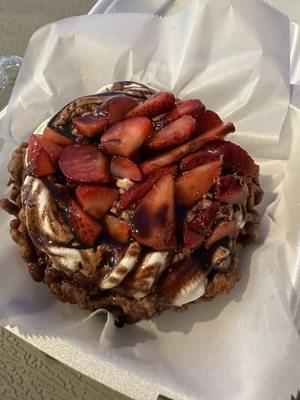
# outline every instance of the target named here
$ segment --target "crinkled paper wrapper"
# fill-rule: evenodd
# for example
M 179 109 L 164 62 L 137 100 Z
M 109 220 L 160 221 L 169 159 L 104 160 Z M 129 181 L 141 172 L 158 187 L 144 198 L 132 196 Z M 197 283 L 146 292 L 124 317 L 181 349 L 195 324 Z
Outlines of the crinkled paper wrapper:
M 300 203 L 299 198 L 300 144 L 300 91 L 296 85 L 290 103 L 290 24 L 288 18 L 264 4 L 253 0 L 204 0 L 190 2 L 175 15 L 162 18 L 147 14 L 108 14 L 76 17 L 53 23 L 38 30 L 32 37 L 8 107 L 0 122 L 1 170 L 1 196 L 7 192 L 5 184 L 8 179 L 6 165 L 14 148 L 31 134 L 38 125 L 72 99 L 95 92 L 108 83 L 123 80 L 139 81 L 162 90 L 172 90 L 181 98 L 198 97 L 209 107 L 217 111 L 224 120 L 235 121 L 237 132 L 229 138 L 245 146 L 261 165 L 261 183 L 266 195 L 259 208 L 263 215 L 260 242 L 241 251 L 242 279 L 230 295 L 220 297 L 211 302 L 191 306 L 188 312 L 181 314 L 167 312 L 157 318 L 120 329 L 114 328 L 112 316 L 100 312 L 92 314 L 79 308 L 56 301 L 45 286 L 32 281 L 15 245 L 9 237 L 9 217 L 1 212 L 1 246 L 0 313 L 1 325 L 10 327 L 36 346 L 78 370 L 136 399 L 153 400 L 160 393 L 176 399 L 219 400 L 287 399 L 300 388 L 300 347 L 297 329 L 300 325 L 299 311 L 299 289 Z

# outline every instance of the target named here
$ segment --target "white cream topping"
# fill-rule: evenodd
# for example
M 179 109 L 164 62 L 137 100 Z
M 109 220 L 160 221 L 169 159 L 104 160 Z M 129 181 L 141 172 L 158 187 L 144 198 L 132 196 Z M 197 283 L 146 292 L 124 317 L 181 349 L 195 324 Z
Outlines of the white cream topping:
M 99 285 L 104 289 L 110 289 L 119 285 L 128 274 L 135 266 L 138 260 L 140 253 L 140 249 L 141 251 L 140 245 L 136 242 L 130 244 L 124 256 L 121 260 L 104 278 Z
M 22 189 L 22 195 L 27 227 L 30 234 L 33 231 L 41 233 L 47 240 L 47 241 L 61 244 L 70 242 L 74 237 L 70 229 L 66 223 L 63 223 L 63 217 L 59 218 L 59 211 L 56 206 L 48 189 L 40 179 L 30 176 L 26 176 Z
M 129 179 L 125 178 L 121 179 L 117 179 L 116 182 L 116 186 L 124 191 L 128 190 L 129 189 L 133 186 L 134 186 L 134 182 Z
M 82 262 L 82 257 L 80 252 L 78 249 L 62 247 L 53 246 L 45 248 L 47 254 L 53 263 L 54 266 L 58 269 L 64 269 L 71 272 L 75 272 L 79 267 Z
M 79 249 L 63 247 L 55 246 L 45 246 L 45 251 L 51 260 L 55 268 L 62 270 L 68 273 L 72 273 L 81 268 L 84 274 L 85 270 L 89 271 L 95 268 L 99 263 L 102 256 L 101 245 L 96 250 L 92 249 Z
M 172 305 L 180 307 L 181 306 L 196 300 L 203 296 L 205 292 L 206 288 L 207 280 L 204 274 L 199 277 L 199 279 L 192 280 L 189 285 L 180 289 L 180 291 L 173 300 Z
M 243 211 L 240 206 L 240 208 L 234 212 L 233 217 L 232 216 L 233 221 L 238 228 L 238 229 L 242 229 L 246 223 L 246 217 L 244 215 Z
M 146 255 L 139 266 L 136 273 L 134 277 L 133 285 L 133 289 L 131 292 L 132 296 L 137 299 L 144 297 L 148 294 L 152 287 L 155 281 L 165 269 L 167 265 L 167 261 L 169 253 L 167 250 L 163 252 L 151 252 Z

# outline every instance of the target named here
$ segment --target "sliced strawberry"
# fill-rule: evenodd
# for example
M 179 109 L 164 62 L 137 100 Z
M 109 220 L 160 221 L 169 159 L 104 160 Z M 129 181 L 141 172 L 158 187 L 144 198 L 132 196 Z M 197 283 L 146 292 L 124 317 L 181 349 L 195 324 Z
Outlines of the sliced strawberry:
M 113 204 L 117 199 L 118 195 L 118 191 L 112 188 L 95 186 L 82 186 L 76 189 L 76 195 L 80 203 L 84 209 L 86 211 L 92 216 L 97 219 L 101 218 L 105 214 L 110 210 Z
M 106 117 L 101 116 L 97 116 L 91 113 L 89 113 L 82 116 L 77 116 L 73 118 L 72 122 L 74 126 L 79 132 L 80 134 L 85 136 L 88 137 L 92 137 L 100 134 L 105 128 L 108 124 Z
M 132 221 L 132 234 L 139 243 L 157 250 L 164 250 L 171 249 L 176 247 L 175 225 L 175 210 L 174 187 L 174 181 L 171 175 L 164 175 L 145 196 L 138 205 L 134 213 Z
M 212 129 L 220 126 L 223 125 L 223 122 L 219 116 L 215 112 L 210 110 L 206 110 L 205 112 L 200 115 L 197 119 L 196 127 L 196 131 L 197 135 L 201 134 Z
M 213 154 L 217 154 L 222 158 L 223 164 L 223 174 L 228 172 L 225 170 L 229 168 L 228 167 L 230 160 L 230 153 L 229 148 L 227 144 L 228 142 L 224 140 L 220 139 L 216 140 L 215 140 L 208 143 L 203 147 L 203 151 L 206 151 Z
M 122 178 L 126 178 L 135 181 L 139 181 L 142 179 L 142 175 L 140 170 L 137 165 L 130 160 L 130 159 L 122 157 L 116 157 L 111 161 L 110 170 L 112 175 L 116 177 Z
M 190 228 L 189 227 L 187 223 L 188 222 L 184 222 L 183 227 L 183 237 L 184 245 L 189 249 L 194 249 L 200 246 L 202 243 L 204 239 L 204 236 L 200 234 L 199 234 Z
M 110 215 L 105 216 L 105 226 L 108 233 L 113 239 L 120 243 L 127 243 L 130 237 L 131 231 L 131 227 L 129 223 L 125 221 Z
M 177 178 L 176 183 L 176 194 L 178 199 L 181 204 L 185 205 L 189 205 L 195 202 L 202 196 L 208 192 L 215 182 L 220 175 L 222 165 L 221 161 L 215 161 L 197 167 L 183 174 Z
M 259 167 L 254 161 L 251 156 L 247 152 L 247 151 L 242 148 L 234 143 L 230 142 L 227 142 L 227 146 L 229 147 L 231 161 L 230 159 L 230 165 L 233 173 L 242 176 L 245 181 L 249 182 L 253 179 L 257 182 L 259 178 Z
M 74 232 L 83 243 L 88 246 L 93 246 L 96 240 L 100 235 L 102 230 L 101 226 L 80 207 L 77 202 L 71 199 L 69 203 L 68 212 L 68 217 Z
M 62 146 L 56 143 L 49 140 L 43 136 L 39 135 L 33 135 L 35 138 L 46 152 L 50 157 L 52 162 L 56 164 L 63 150 Z
M 169 123 L 176 120 L 184 115 L 189 115 L 195 118 L 199 117 L 205 110 L 205 108 L 201 101 L 197 99 L 190 99 L 182 101 L 181 101 L 167 114 L 163 117 L 161 121 L 164 123 Z
M 215 188 L 215 193 L 218 200 L 225 203 L 232 204 L 237 204 L 245 202 L 248 197 L 249 193 L 248 187 L 242 180 L 242 179 L 237 176 L 231 175 L 225 175 L 227 176 L 222 176 L 216 181 Z
M 151 120 L 145 117 L 137 117 L 121 121 L 108 128 L 101 138 L 101 143 L 103 146 L 109 153 L 126 157 L 130 157 L 143 143 L 146 140 L 153 128 Z
M 236 174 L 243 177 L 244 181 L 248 183 L 253 179 L 258 183 L 259 173 L 259 167 L 254 161 L 247 151 L 242 148 L 236 144 L 229 141 L 220 140 L 216 140 L 206 145 L 204 149 L 208 151 L 217 151 L 223 155 L 223 173 Z
M 216 153 L 201 150 L 197 152 L 189 155 L 182 159 L 180 163 L 180 170 L 184 172 L 196 167 L 210 162 L 215 161 L 220 159 L 220 155 L 218 152 L 214 152 Z
M 37 177 L 41 177 L 49 175 L 55 173 L 56 169 L 50 158 L 50 157 L 41 145 L 33 134 L 28 141 L 27 159 L 28 165 L 28 173 Z
M 218 224 L 206 241 L 205 246 L 207 248 L 208 248 L 213 244 L 222 239 L 228 236 L 231 237 L 237 238 L 238 234 L 239 234 L 239 230 L 233 221 L 222 221 L 219 225 Z
M 168 152 L 158 156 L 141 164 L 140 167 L 144 175 L 147 175 L 156 170 L 160 168 L 173 163 L 179 160 L 188 154 L 192 153 L 198 150 L 211 141 L 214 141 L 219 138 L 222 138 L 235 130 L 233 123 L 229 123 L 216 128 L 215 128 L 192 140 Z
M 132 97 L 122 95 L 124 96 L 116 96 L 108 100 L 104 103 L 103 111 L 105 114 L 108 121 L 109 125 L 111 125 L 123 119 L 123 118 L 128 111 L 132 109 L 136 106 L 138 105 L 138 100 L 137 100 Z
M 130 118 L 134 117 L 141 116 L 153 117 L 166 112 L 172 108 L 175 104 L 175 99 L 174 95 L 168 92 L 159 92 L 149 98 L 135 107 L 126 114 L 126 118 Z
M 192 116 L 185 115 L 167 125 L 166 127 L 156 133 L 148 140 L 147 145 L 150 149 L 155 150 L 160 150 L 180 144 L 188 140 L 191 136 L 195 129 L 196 123 L 195 119 Z
M 144 196 L 151 189 L 155 183 L 159 181 L 162 176 L 169 174 L 173 175 L 176 171 L 177 168 L 173 166 L 169 166 L 156 171 L 147 177 L 145 181 L 135 185 L 121 195 L 119 203 L 119 208 L 124 209 L 134 202 L 138 200 Z
M 189 227 L 195 231 L 199 234 L 203 235 L 203 236 L 207 234 L 211 226 L 215 219 L 216 215 L 218 211 L 218 204 L 213 202 L 210 206 L 204 209 L 197 213 L 196 217 L 189 223 Z
M 44 129 L 43 136 L 44 138 L 58 144 L 62 146 L 65 146 L 69 144 L 72 144 L 72 140 L 68 137 L 58 132 L 52 128 L 48 126 Z
M 99 184 L 109 182 L 108 163 L 106 157 L 98 150 L 94 146 L 87 144 L 75 144 L 65 147 L 59 159 L 59 165 L 62 172 L 68 180 L 74 183 L 79 183 L 87 184 L 85 183 Z
M 102 133 L 104 129 L 121 120 L 127 112 L 138 104 L 138 100 L 135 99 L 129 96 L 116 96 L 109 99 L 102 105 L 101 110 L 101 115 L 97 116 L 92 113 L 88 113 L 82 116 L 78 116 L 74 117 L 72 122 L 74 126 L 79 132 L 81 134 L 87 137 L 93 137 Z

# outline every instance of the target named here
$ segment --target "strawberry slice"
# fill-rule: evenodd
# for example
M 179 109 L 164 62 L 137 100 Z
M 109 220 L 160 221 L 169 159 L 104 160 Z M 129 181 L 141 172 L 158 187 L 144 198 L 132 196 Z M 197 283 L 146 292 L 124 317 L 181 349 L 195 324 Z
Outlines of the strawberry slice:
M 215 194 L 218 200 L 225 203 L 232 204 L 237 204 L 245 202 L 249 196 L 249 192 L 248 187 L 242 180 L 242 179 L 237 176 L 231 175 L 224 176 L 220 176 L 215 185 Z
M 130 160 L 130 159 L 122 157 L 116 157 L 111 161 L 110 170 L 112 175 L 116 177 L 122 178 L 126 178 L 135 181 L 139 181 L 142 179 L 142 175 L 140 170 L 137 165 Z
M 104 104 L 103 110 L 105 114 L 108 121 L 108 124 L 111 125 L 123 119 L 126 113 L 133 108 L 138 105 L 138 100 L 135 99 L 129 96 L 123 96 L 125 95 L 121 96 L 116 96 L 106 101 Z
M 210 162 L 215 161 L 220 159 L 220 155 L 218 152 L 214 152 L 216 153 L 201 150 L 197 152 L 189 155 L 182 159 L 180 163 L 180 169 L 183 173 L 184 172 L 196 167 Z
M 70 223 L 74 232 L 82 242 L 87 246 L 93 246 L 96 240 L 100 235 L 102 230 L 101 226 L 82 209 L 77 203 L 77 202 L 71 199 L 69 205 L 67 212 Z
M 140 167 L 144 175 L 147 175 L 156 170 L 160 168 L 173 163 L 179 160 L 188 154 L 192 153 L 198 150 L 211 141 L 214 141 L 219 138 L 222 138 L 235 130 L 234 126 L 231 122 L 221 126 L 213 129 L 194 139 L 168 152 L 158 156 L 141 164 Z
M 223 125 L 223 121 L 221 119 L 218 115 L 218 114 L 211 110 L 206 110 L 205 112 L 200 115 L 197 119 L 196 127 L 196 131 L 197 135 L 201 134 L 207 131 L 220 126 Z
M 160 150 L 180 144 L 188 140 L 191 136 L 195 129 L 196 123 L 195 119 L 192 116 L 184 115 L 153 135 L 147 142 L 147 147 L 153 150 Z
M 173 175 L 176 171 L 177 168 L 174 166 L 169 166 L 156 171 L 147 177 L 145 181 L 135 185 L 128 190 L 120 196 L 119 207 L 123 209 L 127 208 L 129 205 L 143 197 L 153 186 L 153 185 L 159 181 L 161 177 L 168 174 Z
M 195 249 L 201 245 L 204 239 L 204 236 L 200 234 L 189 228 L 187 222 L 184 222 L 183 229 L 183 237 L 184 245 L 189 249 Z
M 205 108 L 201 101 L 197 99 L 189 99 L 187 100 L 181 101 L 167 114 L 163 117 L 161 121 L 166 124 L 176 120 L 184 115 L 189 115 L 195 118 L 199 117 L 205 110 Z
M 175 99 L 174 95 L 168 92 L 159 92 L 149 98 L 135 107 L 126 114 L 126 118 L 129 118 L 141 116 L 153 117 L 166 112 L 172 108 L 175 104 Z
M 128 96 L 116 96 L 111 98 L 104 103 L 101 108 L 101 115 L 97 116 L 92 113 L 88 113 L 82 116 L 78 116 L 73 119 L 73 125 L 78 129 L 79 133 L 87 137 L 92 137 L 101 134 L 105 128 L 121 120 L 127 112 L 138 104 L 138 100 Z
M 86 211 L 93 217 L 97 219 L 101 218 L 104 215 L 110 210 L 113 204 L 117 199 L 118 195 L 118 191 L 112 188 L 95 186 L 82 186 L 76 189 L 76 195 L 80 203 L 84 209 Z
M 56 164 L 63 150 L 62 146 L 56 143 L 49 140 L 43 136 L 39 135 L 32 135 L 39 143 L 46 152 L 50 157 L 52 162 Z
M 73 118 L 72 122 L 74 126 L 78 131 L 81 135 L 83 135 L 87 137 L 93 137 L 101 133 L 105 128 L 108 124 L 107 120 L 106 118 L 102 116 L 100 117 L 90 113 L 81 116 L 77 116 Z
M 101 138 L 101 143 L 103 146 L 109 153 L 126 157 L 130 157 L 143 143 L 146 140 L 153 128 L 151 120 L 145 117 L 137 117 L 121 121 L 108 128 Z
M 131 227 L 129 223 L 125 221 L 110 215 L 105 216 L 105 226 L 108 233 L 113 239 L 120 243 L 127 243 L 130 237 L 131 231 Z
M 239 234 L 239 230 L 233 221 L 222 221 L 213 231 L 205 243 L 205 247 L 208 248 L 213 244 L 228 236 L 231 237 L 237 238 L 238 234 Z
M 132 222 L 132 233 L 134 237 L 139 243 L 156 250 L 168 250 L 176 247 L 175 224 L 175 209 L 174 186 L 174 181 L 171 175 L 165 175 L 160 179 L 141 201 L 135 210 Z
M 221 161 L 215 161 L 197 167 L 183 174 L 177 178 L 176 183 L 176 194 L 179 201 L 182 205 L 190 205 L 196 201 L 202 196 L 208 192 L 215 182 L 220 175 L 222 165 Z
M 58 132 L 52 128 L 48 126 L 44 129 L 43 136 L 44 138 L 48 140 L 58 144 L 62 146 L 65 146 L 69 144 L 72 144 L 72 140 L 68 137 Z
M 27 159 L 28 167 L 28 173 L 36 177 L 41 177 L 49 175 L 55 173 L 56 169 L 49 156 L 40 143 L 33 134 L 28 141 Z
M 210 143 L 205 146 L 205 150 L 212 151 L 217 151 L 223 155 L 223 173 L 236 174 L 243 177 L 244 180 L 247 184 L 253 180 L 258 183 L 259 175 L 259 167 L 254 161 L 247 151 L 242 148 L 236 144 L 229 141 L 217 140 Z
M 196 217 L 189 223 L 189 227 L 195 231 L 199 234 L 203 235 L 203 236 L 207 234 L 215 218 L 218 211 L 218 204 L 213 202 L 210 206 L 204 209 L 197 213 Z
M 87 184 L 85 183 L 99 184 L 109 182 L 108 165 L 106 157 L 98 150 L 94 146 L 87 144 L 75 144 L 65 147 L 59 159 L 59 165 L 61 170 L 65 176 L 70 182 Z

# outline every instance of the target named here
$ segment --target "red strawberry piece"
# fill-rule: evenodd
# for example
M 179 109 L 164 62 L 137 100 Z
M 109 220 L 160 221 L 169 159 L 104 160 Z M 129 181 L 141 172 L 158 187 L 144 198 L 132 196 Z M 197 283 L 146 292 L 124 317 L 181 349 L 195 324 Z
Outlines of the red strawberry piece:
M 198 137 L 168 152 L 158 156 L 141 164 L 140 167 L 144 175 L 147 175 L 156 170 L 160 168 L 173 163 L 179 160 L 188 154 L 195 152 L 211 141 L 213 141 L 219 138 L 222 138 L 235 130 L 234 126 L 231 122 L 221 126 L 213 129 Z
M 108 214 L 105 218 L 105 226 L 108 233 L 113 239 L 120 243 L 127 243 L 130 237 L 131 231 L 131 227 L 129 223 L 116 217 L 109 215 Z
M 237 176 L 231 175 L 225 175 L 227 176 L 222 176 L 216 181 L 215 188 L 215 194 L 218 200 L 225 203 L 232 204 L 237 204 L 245 202 L 248 197 L 249 193 L 248 187 L 242 180 L 242 179 Z
M 174 187 L 174 183 L 172 175 L 166 175 L 161 178 L 145 196 L 138 205 L 134 213 L 132 221 L 132 233 L 134 237 L 139 243 L 156 250 L 168 250 L 176 247 L 175 224 L 175 210 Z
M 207 248 L 208 248 L 213 244 L 228 236 L 231 237 L 237 238 L 238 234 L 239 234 L 239 230 L 233 221 L 222 221 L 219 225 L 218 224 L 206 241 L 205 246 Z
M 217 140 L 212 142 L 205 146 L 205 150 L 212 151 L 217 151 L 223 155 L 223 173 L 229 173 L 236 174 L 242 176 L 245 182 L 249 183 L 252 179 L 257 182 L 259 177 L 259 167 L 254 161 L 247 151 L 242 148 L 236 144 L 229 141 Z
M 218 211 L 218 204 L 213 202 L 210 206 L 200 211 L 193 220 L 189 223 L 189 227 L 195 231 L 203 236 L 207 234 L 211 226 L 215 219 L 216 215 Z
M 44 138 L 58 144 L 62 146 L 65 146 L 69 144 L 72 144 L 72 140 L 68 137 L 60 133 L 52 128 L 48 126 L 44 129 L 43 136 Z
M 28 170 L 29 174 L 37 177 L 41 177 L 49 175 L 55 173 L 56 169 L 50 158 L 50 157 L 33 134 L 28 141 L 27 159 L 28 165 Z
M 112 188 L 95 186 L 82 186 L 76 189 L 76 195 L 82 207 L 92 216 L 97 219 L 101 218 L 104 215 L 110 210 L 113 204 L 117 199 L 118 195 L 118 191 Z
M 176 120 L 184 115 L 190 115 L 196 118 L 200 116 L 205 110 L 205 108 L 201 101 L 197 99 L 188 99 L 190 100 L 185 100 L 180 102 L 167 114 L 163 117 L 161 121 L 164 123 L 169 123 Z
M 102 229 L 100 225 L 86 212 L 77 204 L 77 202 L 71 199 L 69 203 L 68 212 L 68 217 L 73 230 L 76 235 L 86 246 L 93 246 L 96 240 L 101 233 Z
M 196 167 L 210 162 L 215 161 L 220 159 L 220 156 L 218 152 L 214 152 L 216 153 L 201 150 L 197 152 L 189 155 L 182 159 L 180 163 L 180 170 L 184 172 Z
M 73 118 L 72 122 L 74 126 L 78 131 L 81 135 L 83 135 L 87 137 L 92 137 L 102 133 L 102 132 L 108 124 L 107 120 L 105 117 L 101 116 L 97 116 L 91 113 L 89 113 L 82 116 L 77 116 Z
M 142 179 L 142 175 L 140 170 L 137 165 L 130 160 L 130 159 L 122 157 L 116 157 L 111 161 L 110 170 L 112 175 L 116 177 L 122 178 L 126 178 L 135 181 L 139 181 Z
M 193 290 L 198 282 L 205 282 L 204 273 L 205 275 L 205 262 L 201 260 L 201 256 L 197 259 L 191 257 L 186 257 L 182 260 L 172 265 L 172 270 L 171 272 L 167 270 L 166 273 L 162 274 L 157 283 L 155 291 L 158 297 L 158 303 L 175 305 L 180 306 L 177 302 L 186 293 L 192 293 Z
M 196 201 L 202 196 L 208 192 L 215 182 L 220 175 L 222 165 L 221 161 L 213 161 L 213 162 L 202 165 L 195 168 L 183 174 L 177 178 L 176 183 L 176 194 L 178 199 L 181 204 L 186 205 L 190 205 Z
M 101 138 L 101 143 L 103 146 L 109 153 L 126 157 L 130 157 L 143 143 L 147 138 L 151 132 L 153 128 L 151 120 L 145 117 L 137 117 L 121 121 L 108 128 Z
M 49 140 L 43 136 L 39 135 L 31 135 L 35 137 L 35 138 L 50 157 L 52 162 L 56 164 L 63 150 L 62 146 L 56 143 Z
M 109 99 L 102 105 L 101 110 L 101 115 L 97 116 L 92 113 L 89 113 L 82 116 L 77 116 L 73 118 L 73 125 L 79 132 L 81 134 L 88 137 L 92 137 L 101 134 L 105 128 L 121 120 L 127 112 L 138 104 L 137 100 L 129 96 L 116 96 Z
M 187 223 L 188 222 L 184 222 L 183 229 L 183 237 L 184 245 L 189 249 L 194 249 L 200 246 L 202 243 L 204 239 L 204 236 L 200 234 L 199 234 L 190 228 L 189 227 Z
M 138 105 L 138 100 L 135 99 L 129 96 L 116 96 L 106 101 L 103 106 L 103 111 L 108 121 L 109 125 L 111 125 L 123 119 L 126 113 L 133 108 Z
M 75 144 L 65 147 L 59 159 L 59 165 L 61 170 L 65 176 L 70 182 L 87 184 L 85 183 L 98 184 L 109 182 L 108 163 L 104 154 L 102 153 L 93 146 L 88 144 Z
M 149 98 L 135 107 L 126 114 L 126 118 L 130 118 L 134 117 L 141 116 L 153 117 L 166 112 L 170 110 L 175 104 L 175 99 L 174 95 L 168 92 L 159 92 Z
M 238 175 L 242 176 L 247 183 L 254 179 L 254 181 L 258 182 L 259 176 L 259 167 L 254 161 L 251 156 L 247 153 L 248 152 L 236 144 L 231 142 L 227 142 L 227 146 L 229 147 L 230 155 L 230 166 L 232 170 L 232 173 L 236 173 Z
M 173 175 L 176 171 L 176 167 L 172 166 L 168 166 L 157 171 L 147 177 L 145 181 L 135 185 L 121 195 L 119 203 L 119 208 L 124 209 L 134 202 L 138 200 L 143 197 L 146 193 L 150 191 L 154 184 L 158 182 L 162 176 L 169 174 Z
M 223 125 L 223 122 L 219 116 L 215 112 L 210 110 L 207 110 L 199 116 L 196 121 L 196 132 L 198 135 L 217 127 Z
M 180 144 L 187 141 L 191 136 L 195 129 L 196 123 L 194 118 L 187 115 L 185 115 L 171 123 L 161 130 L 156 133 L 148 140 L 147 145 L 150 149 L 155 150 L 160 150 Z

